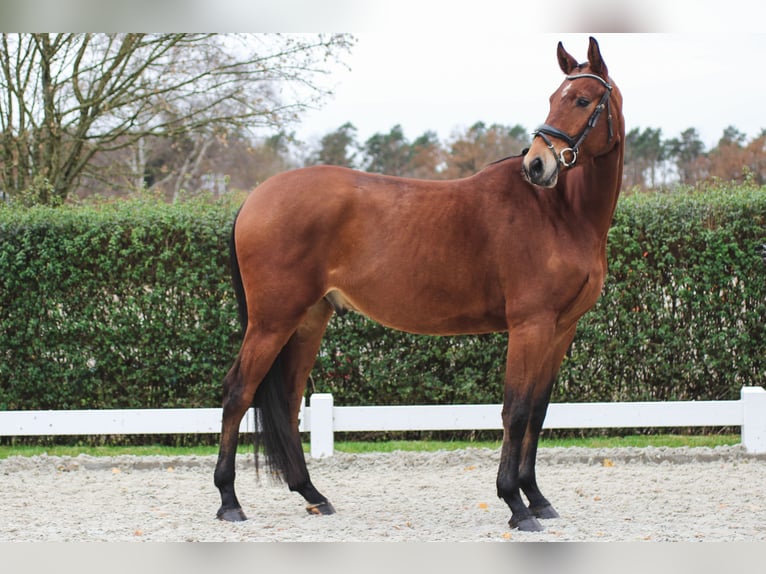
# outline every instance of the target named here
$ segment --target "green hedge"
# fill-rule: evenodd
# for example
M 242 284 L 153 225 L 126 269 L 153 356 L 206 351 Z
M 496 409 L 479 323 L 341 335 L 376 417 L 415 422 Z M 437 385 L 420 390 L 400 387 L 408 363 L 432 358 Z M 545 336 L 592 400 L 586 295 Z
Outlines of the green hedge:
M 766 188 L 744 187 L 723 186 L 692 192 L 630 197 L 620 203 L 609 238 L 609 277 L 595 310 L 580 323 L 579 335 L 562 369 L 562 383 L 556 396 L 570 400 L 589 397 L 604 400 L 696 400 L 737 399 L 742 385 L 766 385 Z
M 94 208 L 35 208 L 24 211 L 0 209 L 0 409 L 48 409 L 207 406 L 220 404 L 220 384 L 224 370 L 237 351 L 239 330 L 228 271 L 228 253 L 226 242 L 235 210 L 222 205 L 195 203 L 171 206 L 151 201 L 134 201 Z
M 227 240 L 236 205 L 200 202 L 169 205 L 143 200 L 93 207 L 34 208 L 28 210 L 0 209 L 0 409 L 39 409 L 219 406 L 222 379 L 236 353 L 240 337 L 228 268 Z M 565 360 L 554 393 L 553 401 L 591 401 L 737 398 L 741 385 L 766 385 L 766 224 L 766 189 L 720 185 L 715 188 L 621 198 L 610 235 L 608 280 L 597 306 L 581 320 L 577 336 Z M 504 334 L 442 338 L 418 337 L 386 329 L 357 316 L 347 315 L 332 320 L 311 379 L 317 391 L 334 393 L 336 404 L 404 404 L 501 402 L 506 343 Z

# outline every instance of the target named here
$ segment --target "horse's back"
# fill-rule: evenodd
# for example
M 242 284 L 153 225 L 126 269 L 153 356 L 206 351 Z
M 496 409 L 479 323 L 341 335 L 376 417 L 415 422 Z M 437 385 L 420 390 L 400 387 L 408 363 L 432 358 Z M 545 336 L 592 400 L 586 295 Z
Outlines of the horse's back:
M 252 191 L 246 200 L 237 220 L 240 237 L 249 236 L 251 241 L 256 241 L 256 234 L 268 234 L 270 245 L 280 237 L 287 241 L 317 241 L 320 234 L 369 236 L 374 233 L 402 235 L 413 231 L 412 227 L 427 228 L 435 219 L 452 218 L 453 225 L 463 223 L 462 219 L 472 216 L 476 205 L 477 193 L 472 194 L 460 180 L 447 181 L 409 179 L 369 173 L 342 167 L 321 165 L 297 169 L 272 176 Z

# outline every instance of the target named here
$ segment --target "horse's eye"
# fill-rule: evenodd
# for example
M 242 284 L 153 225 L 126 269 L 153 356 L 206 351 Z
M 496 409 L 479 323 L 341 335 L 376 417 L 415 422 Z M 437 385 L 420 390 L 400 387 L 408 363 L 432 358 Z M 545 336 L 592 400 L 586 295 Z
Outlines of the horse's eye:
M 586 107 L 590 104 L 590 100 L 584 97 L 579 97 L 576 101 L 576 105 L 579 107 Z

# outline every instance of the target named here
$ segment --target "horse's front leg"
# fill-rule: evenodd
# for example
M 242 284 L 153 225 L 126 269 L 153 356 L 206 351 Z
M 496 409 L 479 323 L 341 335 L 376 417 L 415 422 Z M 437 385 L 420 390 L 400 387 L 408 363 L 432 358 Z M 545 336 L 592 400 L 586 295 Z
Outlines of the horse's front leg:
M 526 396 L 516 393 L 506 385 L 506 389 L 502 414 L 504 434 L 500 463 L 497 478 L 497 493 L 508 505 L 512 514 L 509 524 L 511 528 L 517 528 L 523 531 L 542 531 L 543 527 L 524 502 L 521 495 L 520 468 L 523 439 L 529 418 L 529 400 Z
M 542 493 L 537 484 L 535 466 L 539 437 L 547 409 L 554 380 L 552 378 L 546 388 L 539 395 L 532 398 L 531 412 L 523 442 L 520 468 L 519 473 L 519 485 L 529 501 L 528 508 L 535 517 L 543 519 L 558 518 L 559 514 Z
M 512 514 L 509 525 L 523 531 L 542 531 L 543 527 L 537 518 L 550 518 L 558 515 L 537 487 L 534 467 L 539 435 L 545 415 L 552 386 L 552 376 L 558 367 L 551 369 L 551 360 L 559 353 L 550 351 L 555 348 L 551 323 L 536 323 L 510 331 L 507 360 L 503 410 L 502 414 L 504 435 L 501 457 L 497 480 L 498 496 L 508 504 Z M 522 489 L 531 504 L 526 505 L 522 497 Z
M 529 509 L 535 517 L 545 519 L 558 518 L 559 514 L 542 493 L 537 484 L 535 467 L 539 438 L 550 400 L 552 389 L 562 361 L 575 335 L 575 325 L 562 334 L 551 348 L 549 356 L 544 365 L 540 387 L 536 387 L 531 399 L 531 411 L 522 446 L 521 462 L 519 476 L 520 487 L 529 501 Z

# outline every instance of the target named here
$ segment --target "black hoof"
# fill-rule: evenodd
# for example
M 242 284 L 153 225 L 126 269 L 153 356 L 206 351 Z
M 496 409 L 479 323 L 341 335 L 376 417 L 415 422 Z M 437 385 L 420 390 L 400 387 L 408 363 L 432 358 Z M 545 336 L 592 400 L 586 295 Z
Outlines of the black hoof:
M 231 522 L 238 522 L 247 520 L 248 519 L 240 507 L 234 508 L 224 509 L 223 507 L 218 510 L 216 517 L 220 520 Z
M 552 519 L 560 517 L 557 511 L 553 507 L 552 505 L 548 504 L 540 507 L 531 507 L 529 508 L 535 517 L 542 519 Z
M 328 501 L 318 503 L 314 504 L 307 505 L 306 509 L 309 514 L 322 515 L 331 515 L 336 512 L 332 504 Z
M 512 517 L 509 522 L 509 526 L 513 529 L 517 529 L 521 531 L 530 532 L 539 532 L 544 530 L 544 529 L 540 522 L 534 516 L 530 516 L 517 520 Z

